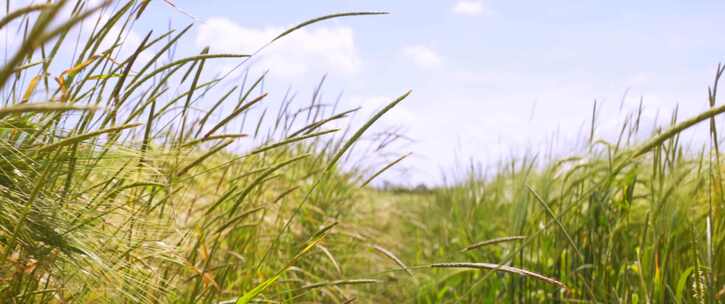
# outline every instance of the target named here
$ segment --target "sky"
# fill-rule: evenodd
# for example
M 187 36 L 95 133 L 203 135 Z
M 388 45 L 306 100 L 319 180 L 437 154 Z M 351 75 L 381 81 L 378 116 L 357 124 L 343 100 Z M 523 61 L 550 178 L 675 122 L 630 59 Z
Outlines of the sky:
M 180 45 L 179 53 L 195 54 L 208 45 L 213 52 L 252 53 L 285 29 L 308 19 L 332 13 L 358 11 L 385 11 L 388 15 L 341 18 L 318 23 L 290 35 L 262 51 L 242 69 L 234 70 L 236 79 L 247 68 L 253 76 L 269 70 L 264 86 L 272 99 L 280 100 L 289 88 L 305 105 L 322 77 L 326 75 L 323 91 L 325 102 L 334 102 L 339 95 L 342 108 L 364 107 L 355 123 L 409 90 L 413 93 L 378 123 L 373 132 L 392 130 L 404 134 L 405 138 L 382 158 L 371 160 L 372 166 L 382 166 L 399 155 L 414 152 L 398 168 L 381 176 L 381 180 L 408 185 L 441 183 L 441 176 L 455 174 L 471 160 L 491 168 L 515 155 L 551 149 L 562 155 L 575 154 L 588 131 L 595 99 L 597 103 L 596 136 L 610 140 L 614 139 L 626 115 L 643 103 L 645 122 L 666 121 L 673 109 L 678 105 L 680 118 L 691 116 L 707 108 L 707 86 L 711 84 L 716 66 L 724 57 L 725 2 L 712 0 L 674 1 L 566 1 L 438 0 L 434 1 L 346 0 L 324 1 L 189 1 L 176 0 L 174 9 L 165 1 L 154 1 L 129 38 L 139 40 L 147 29 L 179 28 L 194 22 L 189 38 Z M 221 62 L 210 66 L 219 73 L 230 71 L 239 62 Z

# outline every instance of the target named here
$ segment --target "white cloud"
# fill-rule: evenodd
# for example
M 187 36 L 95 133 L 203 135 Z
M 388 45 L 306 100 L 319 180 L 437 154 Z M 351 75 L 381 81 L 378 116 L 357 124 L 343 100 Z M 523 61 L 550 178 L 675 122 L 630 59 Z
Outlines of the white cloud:
M 312 29 L 301 29 L 275 42 L 259 54 L 254 60 L 255 66 L 265 69 L 270 69 L 272 73 L 279 76 L 294 77 L 310 72 L 313 68 L 322 72 L 330 72 L 346 74 L 353 74 L 359 71 L 361 67 L 361 60 L 355 46 L 353 30 L 346 27 L 334 26 L 336 27 L 316 27 Z M 243 27 L 228 19 L 219 17 L 209 19 L 199 27 L 196 42 L 199 46 L 210 46 L 213 51 L 220 52 L 252 53 L 286 29 L 282 27 L 267 27 L 261 28 Z
M 478 0 L 460 0 L 453 6 L 452 11 L 457 14 L 471 16 L 477 16 L 488 12 L 484 6 L 483 1 Z
M 440 65 L 442 61 L 441 57 L 433 50 L 427 47 L 419 45 L 415 45 L 413 46 L 408 46 L 403 49 L 403 55 L 409 58 L 415 64 L 420 67 L 425 68 L 432 68 Z

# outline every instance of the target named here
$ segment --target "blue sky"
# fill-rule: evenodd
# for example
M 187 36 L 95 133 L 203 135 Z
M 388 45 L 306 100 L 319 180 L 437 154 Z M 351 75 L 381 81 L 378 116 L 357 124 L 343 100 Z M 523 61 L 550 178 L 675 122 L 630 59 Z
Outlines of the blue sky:
M 357 11 L 388 11 L 391 15 L 337 19 L 314 25 L 290 36 L 261 53 L 250 68 L 253 74 L 270 69 L 265 85 L 272 99 L 280 100 L 290 86 L 303 104 L 307 103 L 314 87 L 323 75 L 328 74 L 324 92 L 328 103 L 342 93 L 342 104 L 347 107 L 364 106 L 363 117 L 411 88 L 414 93 L 376 127 L 377 131 L 397 127 L 415 142 L 398 147 L 384 158 L 372 162 L 377 165 L 409 151 L 416 153 L 397 170 L 382 177 L 407 184 L 440 182 L 440 172 L 452 172 L 471 158 L 490 167 L 512 155 L 540 151 L 551 146 L 561 154 L 576 153 L 575 144 L 590 120 L 593 101 L 597 100 L 600 107 L 597 128 L 598 137 L 612 140 L 627 112 L 634 110 L 642 97 L 647 121 L 661 120 L 679 103 L 681 117 L 692 115 L 707 107 L 706 91 L 718 62 L 724 60 L 725 1 L 507 1 L 493 0 L 435 1 L 175 1 L 176 11 L 162 1 L 153 1 L 143 22 L 137 25 L 131 38 L 138 39 L 145 33 L 141 29 L 155 28 L 160 32 L 170 25 L 177 28 L 196 22 L 189 38 L 180 46 L 179 53 L 197 53 L 207 44 L 215 52 L 252 52 L 283 29 L 310 18 L 336 12 Z M 236 63 L 227 62 L 212 65 L 218 72 L 227 70 Z

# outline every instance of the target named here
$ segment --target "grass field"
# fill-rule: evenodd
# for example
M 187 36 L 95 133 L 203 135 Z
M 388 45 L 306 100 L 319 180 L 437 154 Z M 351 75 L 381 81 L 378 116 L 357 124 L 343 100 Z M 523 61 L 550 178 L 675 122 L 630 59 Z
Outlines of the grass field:
M 314 104 L 301 107 L 288 103 L 268 109 L 262 77 L 231 87 L 220 86 L 225 77 L 206 74 L 205 63 L 222 60 L 242 62 L 255 54 L 216 54 L 204 49 L 189 58 L 172 57 L 188 28 L 147 34 L 139 45 L 127 45 L 122 34 L 143 16 L 149 1 L 87 3 L 62 1 L 16 8 L 0 17 L 0 28 L 20 29 L 23 37 L 0 68 L 0 282 L 0 299 L 5 303 L 571 303 L 719 303 L 725 300 L 725 207 L 718 130 L 714 117 L 725 111 L 716 101 L 720 68 L 710 89 L 710 110 L 692 118 L 676 119 L 642 142 L 638 112 L 628 116 L 617 142 L 590 140 L 587 152 L 562 159 L 515 158 L 488 172 L 472 167 L 461 181 L 430 189 L 380 189 L 369 186 L 376 176 L 405 159 L 401 157 L 378 169 L 346 166 L 347 155 L 362 142 L 371 126 L 410 94 L 405 91 L 362 123 L 341 128 L 356 109 L 332 111 Z M 709 142 L 702 147 L 682 147 L 680 135 L 692 126 L 709 124 Z M 270 44 L 305 27 L 332 19 L 379 14 L 362 12 L 330 15 L 306 21 L 279 34 Z M 91 27 L 86 35 L 71 35 L 83 22 Z M 73 49 L 71 60 L 57 55 Z M 149 56 L 139 55 L 151 47 L 158 51 Z

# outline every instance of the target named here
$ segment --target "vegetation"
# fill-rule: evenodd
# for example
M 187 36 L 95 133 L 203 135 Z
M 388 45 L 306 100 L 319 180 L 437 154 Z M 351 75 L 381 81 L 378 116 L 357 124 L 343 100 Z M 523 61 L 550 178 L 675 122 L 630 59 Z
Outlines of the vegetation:
M 718 69 L 710 100 L 711 110 L 679 124 L 674 114 L 671 126 L 641 144 L 634 139 L 639 132 L 639 112 L 629 116 L 616 143 L 591 140 L 587 154 L 560 160 L 541 160 L 534 156 L 512 160 L 489 175 L 473 167 L 464 181 L 432 189 L 375 190 L 367 185 L 382 172 L 405 159 L 405 155 L 380 168 L 353 168 L 345 165 L 346 157 L 379 118 L 409 96 L 405 92 L 360 125 L 340 130 L 331 128 L 356 110 L 329 111 L 314 94 L 311 104 L 298 109 L 287 99 L 278 110 L 251 111 L 265 107 L 264 76 L 227 89 L 222 84 L 227 74 L 209 78 L 204 68 L 211 61 L 224 60 L 245 63 L 250 54 L 213 54 L 208 48 L 191 57 L 173 58 L 174 50 L 189 28 L 157 34 L 149 32 L 138 45 L 128 45 L 125 34 L 143 14 L 150 1 L 104 2 L 94 6 L 82 1 L 60 1 L 10 10 L 0 20 L 0 30 L 16 26 L 22 39 L 0 68 L 0 299 L 7 303 L 219 303 L 363 302 L 376 303 L 521 303 L 544 302 L 621 303 L 716 303 L 725 299 L 725 224 L 719 139 L 714 117 L 725 110 L 716 106 L 718 80 L 724 69 Z M 679 144 L 681 132 L 693 125 L 710 122 L 710 144 L 695 154 Z M 278 35 L 270 44 L 303 27 L 334 18 L 379 14 L 370 11 L 329 15 L 306 21 Z M 90 33 L 71 35 L 83 22 L 92 24 Z M 58 55 L 72 49 L 72 58 Z M 152 56 L 140 55 L 154 48 Z

